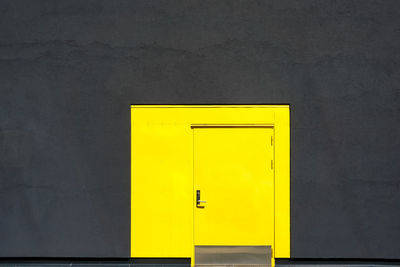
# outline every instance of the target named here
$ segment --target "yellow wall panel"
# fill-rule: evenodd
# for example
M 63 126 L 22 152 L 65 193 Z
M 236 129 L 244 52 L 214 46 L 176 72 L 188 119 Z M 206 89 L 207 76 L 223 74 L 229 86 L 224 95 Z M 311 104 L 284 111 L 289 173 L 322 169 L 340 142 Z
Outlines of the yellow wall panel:
M 194 246 L 193 241 L 193 130 L 192 125 L 266 125 L 273 126 L 275 133 L 275 238 L 274 251 L 275 257 L 290 257 L 290 165 L 289 106 L 283 105 L 182 106 L 139 106 L 131 107 L 131 257 L 193 257 Z

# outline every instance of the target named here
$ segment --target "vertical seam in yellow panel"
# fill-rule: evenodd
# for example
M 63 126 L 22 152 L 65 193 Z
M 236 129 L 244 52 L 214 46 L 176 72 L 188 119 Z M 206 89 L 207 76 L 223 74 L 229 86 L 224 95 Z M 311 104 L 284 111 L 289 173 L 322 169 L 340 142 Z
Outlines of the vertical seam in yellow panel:
M 275 127 L 274 125 L 272 133 L 273 137 L 272 136 L 273 142 L 272 141 L 273 147 L 272 146 L 273 151 L 273 178 L 274 190 L 274 194 L 273 198 L 274 202 L 273 208 L 274 208 L 273 214 L 274 218 L 274 222 L 273 224 L 274 228 L 273 232 L 274 238 L 274 242 L 272 254 L 272 258 L 275 259 L 276 243 L 276 198 L 275 200 L 276 194 L 276 183 L 275 181 L 276 177 L 275 173 L 276 168 L 275 163 L 276 159 L 275 158 Z M 275 111 L 274 113 L 274 123 L 275 121 Z M 273 261 L 273 266 L 275 265 L 275 261 Z
M 195 260 L 195 255 L 194 232 L 195 214 L 194 210 L 195 200 L 194 201 L 195 196 L 194 194 L 196 185 L 195 184 L 195 176 L 194 178 L 195 172 L 195 133 L 194 128 L 191 128 L 192 138 L 192 182 L 193 186 L 192 191 L 192 208 L 191 208 L 193 220 L 192 225 L 192 251 L 191 266 L 194 266 Z

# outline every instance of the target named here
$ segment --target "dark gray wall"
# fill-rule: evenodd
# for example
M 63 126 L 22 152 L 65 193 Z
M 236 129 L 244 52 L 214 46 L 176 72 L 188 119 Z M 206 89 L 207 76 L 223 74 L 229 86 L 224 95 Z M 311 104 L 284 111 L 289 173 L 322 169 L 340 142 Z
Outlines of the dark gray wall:
M 345 1 L 109 1 L 10 1 L 0 1 L 0 257 L 32 256 L 81 257 L 129 257 L 130 235 L 130 104 L 231 103 L 291 103 L 291 205 L 292 209 L 291 226 L 292 258 L 400 258 L 400 1 Z

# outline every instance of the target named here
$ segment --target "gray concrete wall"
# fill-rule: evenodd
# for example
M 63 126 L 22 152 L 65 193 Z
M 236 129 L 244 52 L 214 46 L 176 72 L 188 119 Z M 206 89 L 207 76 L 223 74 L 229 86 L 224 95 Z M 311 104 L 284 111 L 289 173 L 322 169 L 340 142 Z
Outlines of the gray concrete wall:
M 400 1 L 349 0 L 331 1 L 238 1 L 27 1 L 0 1 L 0 257 L 129 257 L 130 225 L 130 104 L 158 104 L 289 103 L 291 107 L 291 246 L 293 258 L 400 258 L 400 65 Z

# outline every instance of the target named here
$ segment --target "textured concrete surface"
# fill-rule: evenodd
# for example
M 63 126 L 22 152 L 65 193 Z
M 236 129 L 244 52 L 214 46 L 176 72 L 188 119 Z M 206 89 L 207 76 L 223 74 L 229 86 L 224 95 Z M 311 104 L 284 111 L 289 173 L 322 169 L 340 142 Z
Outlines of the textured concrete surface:
M 291 227 L 292 258 L 400 258 L 400 163 L 400 28 L 400 1 L 345 0 L 215 1 L 77 1 L 10 1 L 0 1 L 0 257 L 129 257 L 130 229 L 130 104 L 156 104 L 291 103 L 291 204 L 292 208 Z

